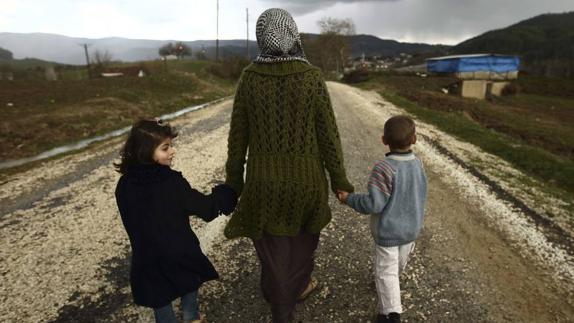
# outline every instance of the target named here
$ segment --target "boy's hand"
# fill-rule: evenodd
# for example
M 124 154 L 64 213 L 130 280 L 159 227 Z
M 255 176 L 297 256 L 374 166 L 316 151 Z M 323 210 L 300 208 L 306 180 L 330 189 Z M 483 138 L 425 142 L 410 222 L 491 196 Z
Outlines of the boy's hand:
M 339 190 L 337 190 L 337 194 L 336 194 L 338 199 L 342 204 L 346 204 L 349 193 L 345 191 Z

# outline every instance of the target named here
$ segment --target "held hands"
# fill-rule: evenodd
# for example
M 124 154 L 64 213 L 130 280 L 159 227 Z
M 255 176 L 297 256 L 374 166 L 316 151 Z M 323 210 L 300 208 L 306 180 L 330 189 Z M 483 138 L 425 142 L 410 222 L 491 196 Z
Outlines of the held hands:
M 237 194 L 235 192 L 229 185 L 224 184 L 220 184 L 212 188 L 212 194 L 215 198 L 220 212 L 226 215 L 230 215 L 234 210 L 237 204 L 238 200 Z
M 336 195 L 338 200 L 339 200 L 341 204 L 346 204 L 349 193 L 345 191 L 339 190 L 338 189 Z

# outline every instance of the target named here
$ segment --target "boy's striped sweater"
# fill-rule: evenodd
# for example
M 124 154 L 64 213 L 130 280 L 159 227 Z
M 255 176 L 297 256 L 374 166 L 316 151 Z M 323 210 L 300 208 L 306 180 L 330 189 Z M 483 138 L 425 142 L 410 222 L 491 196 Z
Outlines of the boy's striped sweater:
M 423 223 L 426 200 L 427 184 L 426 176 L 421 162 L 412 152 L 402 153 L 391 152 L 387 154 L 385 159 L 377 162 L 373 168 L 368 184 L 368 194 L 349 194 L 347 204 L 358 212 L 365 214 L 371 214 L 371 233 L 376 243 L 381 246 L 388 247 L 402 245 L 415 240 L 419 233 Z

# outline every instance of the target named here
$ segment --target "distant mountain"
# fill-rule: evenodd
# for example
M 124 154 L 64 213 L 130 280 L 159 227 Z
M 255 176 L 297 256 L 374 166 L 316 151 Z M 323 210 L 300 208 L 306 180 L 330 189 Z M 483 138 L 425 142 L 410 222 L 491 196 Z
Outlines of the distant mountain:
M 364 54 L 366 57 L 377 56 L 381 57 L 384 56 L 396 56 L 402 53 L 414 55 L 434 54 L 439 55 L 446 54 L 451 46 L 445 45 L 433 45 L 421 43 L 405 43 L 387 39 L 383 39 L 370 35 L 361 34 L 357 35 L 348 36 L 350 44 L 351 50 L 350 56 L 355 58 L 360 57 Z M 317 34 L 302 33 L 302 38 L 312 40 L 313 40 L 320 35 Z M 303 47 L 305 47 L 305 43 L 303 43 Z
M 367 56 L 395 56 L 402 53 L 411 54 L 440 53 L 444 53 L 451 47 L 446 45 L 432 45 L 420 43 L 407 43 L 399 42 L 394 40 L 382 39 L 374 36 L 361 34 L 361 35 L 350 36 L 351 50 L 351 55 L 354 57 L 360 57 L 363 53 Z
M 506 28 L 490 31 L 461 43 L 452 48 L 452 52 L 458 54 L 483 53 L 495 53 L 519 55 L 522 59 L 521 68 L 527 72 L 552 76 L 574 77 L 574 12 L 557 14 L 544 14 L 520 22 Z
M 91 56 L 96 50 L 109 52 L 114 60 L 128 61 L 151 60 L 159 58 L 158 49 L 168 42 L 175 42 L 175 40 L 151 40 L 131 39 L 115 37 L 98 39 L 78 38 L 42 33 L 0 33 L 0 46 L 13 53 L 14 59 L 34 58 L 66 64 L 85 64 L 85 56 L 83 44 L 89 44 L 88 51 Z M 363 53 L 367 56 L 392 56 L 402 53 L 412 54 L 442 52 L 449 46 L 408 43 L 403 43 L 392 40 L 387 40 L 368 35 L 350 36 L 352 57 L 360 57 Z M 228 56 L 242 56 L 246 54 L 246 40 L 220 40 L 220 55 L 223 59 Z M 209 58 L 215 57 L 215 40 L 198 40 L 183 42 L 192 48 L 193 55 L 200 51 L 204 50 Z M 256 41 L 250 41 L 250 55 L 253 59 L 258 53 Z M 316 34 L 307 34 L 311 37 L 316 37 Z
M 89 44 L 88 51 L 91 56 L 96 51 L 108 51 L 114 60 L 128 61 L 151 60 L 159 58 L 158 49 L 163 45 L 169 42 L 175 42 L 175 40 L 151 40 L 131 39 L 115 37 L 97 39 L 79 38 L 43 33 L 0 33 L 0 47 L 11 51 L 15 59 L 28 58 L 34 58 L 66 64 L 85 64 L 85 56 L 83 44 Z M 233 54 L 244 55 L 246 40 L 219 40 L 221 57 Z M 199 40 L 183 42 L 192 48 L 193 55 L 204 47 L 208 56 L 215 55 L 215 49 L 209 49 L 215 46 L 215 40 Z M 256 41 L 250 41 L 251 56 L 256 55 Z

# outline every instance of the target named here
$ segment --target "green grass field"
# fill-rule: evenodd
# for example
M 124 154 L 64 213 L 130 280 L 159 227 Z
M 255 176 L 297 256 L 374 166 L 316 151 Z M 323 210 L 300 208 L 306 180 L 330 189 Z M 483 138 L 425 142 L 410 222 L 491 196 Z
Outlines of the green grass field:
M 149 72 L 148 76 L 142 78 L 130 76 L 86 79 L 87 71 L 79 68 L 61 70 L 58 81 L 47 81 L 38 76 L 10 81 L 0 79 L 0 107 L 3 117 L 0 121 L 0 143 L 3 148 L 0 152 L 0 160 L 7 160 L 32 156 L 49 149 L 111 131 L 131 124 L 140 117 L 154 117 L 179 110 L 185 107 L 204 103 L 215 99 L 233 94 L 235 80 L 218 77 L 209 71 L 213 63 L 205 61 L 182 60 L 167 62 L 167 70 L 163 62 L 157 61 L 129 64 L 114 64 L 120 67 L 143 64 Z
M 451 84 L 455 80 L 450 78 L 422 78 L 414 76 L 379 74 L 373 76 L 369 81 L 357 84 L 361 88 L 377 90 L 392 103 L 403 108 L 408 112 L 450 134 L 480 147 L 487 152 L 499 156 L 527 174 L 539 179 L 558 189 L 574 194 L 574 99 L 569 92 L 562 96 L 557 96 L 562 92 L 556 91 L 544 96 L 544 90 L 539 79 L 534 79 L 530 85 L 528 78 L 521 80 L 522 93 L 512 96 L 496 98 L 491 101 L 468 99 L 442 93 L 440 89 Z M 562 87 L 569 88 L 569 84 Z

